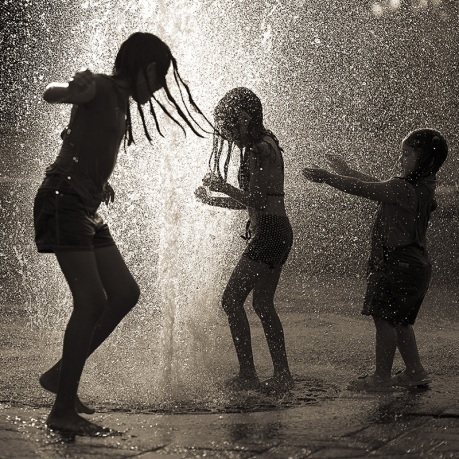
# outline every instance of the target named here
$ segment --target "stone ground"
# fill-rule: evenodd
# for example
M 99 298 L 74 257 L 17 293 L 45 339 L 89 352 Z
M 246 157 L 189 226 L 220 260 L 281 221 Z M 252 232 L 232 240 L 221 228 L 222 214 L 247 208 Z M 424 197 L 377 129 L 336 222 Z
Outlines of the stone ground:
M 327 291 L 311 282 L 307 305 L 296 294 L 294 289 L 287 293 L 281 290 L 278 301 L 280 314 L 283 321 L 291 365 L 296 383 L 294 390 L 282 399 L 263 398 L 253 393 L 244 393 L 209 407 L 197 402 L 175 410 L 160 409 L 150 406 L 108 403 L 101 394 L 92 396 L 86 387 L 81 395 L 98 409 L 92 420 L 118 431 L 121 435 L 102 438 L 64 437 L 48 431 L 44 423 L 53 399 L 37 387 L 36 377 L 45 365 L 40 354 L 43 348 L 34 348 L 29 338 L 32 329 L 26 318 L 6 312 L 0 322 L 2 373 L 0 384 L 0 458 L 139 458 L 148 459 L 165 457 L 180 458 L 346 458 L 369 457 L 394 458 L 459 458 L 459 397 L 457 288 L 432 287 L 416 326 L 420 349 L 433 381 L 429 389 L 399 390 L 387 393 L 357 393 L 346 390 L 347 381 L 371 367 L 373 356 L 373 330 L 370 320 L 357 314 L 362 285 L 338 280 Z M 269 367 L 261 329 L 254 315 L 250 313 L 257 364 L 268 377 Z M 235 369 L 232 350 L 229 346 L 228 365 Z M 222 335 L 228 331 L 222 319 Z M 401 367 L 399 358 L 394 371 Z

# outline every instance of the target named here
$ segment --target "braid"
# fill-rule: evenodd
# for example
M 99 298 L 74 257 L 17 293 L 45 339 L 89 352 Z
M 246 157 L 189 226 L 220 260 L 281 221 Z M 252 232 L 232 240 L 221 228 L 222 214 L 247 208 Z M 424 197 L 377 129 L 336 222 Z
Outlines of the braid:
M 183 94 L 180 83 L 181 80 L 178 78 L 177 73 L 175 67 L 174 68 L 174 77 L 177 87 L 178 87 L 182 103 L 185 108 L 186 112 L 191 120 L 195 123 L 197 127 L 201 128 L 198 122 L 193 118 L 187 105 L 184 100 L 183 95 Z
M 190 113 L 187 106 L 184 102 L 181 87 L 182 86 L 184 87 L 188 97 L 188 100 L 195 111 L 200 114 L 211 127 L 213 129 L 214 127 L 204 114 L 199 108 L 192 97 L 191 92 L 187 84 L 183 80 L 180 74 L 178 69 L 178 65 L 176 60 L 172 55 L 171 58 L 173 69 L 174 78 L 179 89 L 182 100 L 187 112 L 190 117 L 200 129 L 207 133 L 194 119 Z
M 128 102 L 127 106 L 126 121 L 126 128 L 124 138 L 124 147 L 126 147 L 126 140 L 127 142 L 127 146 L 131 145 L 134 141 L 132 133 L 132 123 L 131 116 L 130 105 Z
M 223 148 L 225 144 L 225 140 L 220 136 L 218 132 L 214 132 L 213 142 L 213 146 L 211 154 L 209 160 L 209 168 L 220 177 L 224 178 L 225 182 L 227 179 L 229 162 L 230 162 L 232 152 L 233 144 L 232 142 L 228 142 L 228 147 L 225 161 L 224 165 L 223 176 L 221 173 L 220 168 L 220 164 L 223 151 Z
M 233 144 L 230 141 L 228 144 L 227 156 L 224 165 L 224 180 L 227 181 L 228 172 L 229 164 L 231 157 Z
M 155 111 L 154 110 L 153 105 L 151 99 L 149 101 L 150 110 L 150 114 L 153 116 L 155 123 L 156 128 L 159 134 L 163 137 L 165 137 L 164 136 L 161 131 L 160 128 Z
M 155 101 L 160 107 L 167 116 L 172 120 L 181 128 L 185 135 L 186 135 L 186 132 L 183 126 L 173 117 L 162 103 L 153 95 L 152 97 Z
M 182 119 L 190 128 L 193 132 L 193 133 L 199 137 L 204 138 L 204 136 L 199 133 L 194 127 L 182 110 L 170 92 L 168 87 L 166 83 L 164 86 L 164 90 L 166 93 L 167 97 L 169 100 L 174 106 L 178 113 Z M 169 117 L 173 119 L 169 114 L 168 115 Z
M 215 168 L 216 163 L 216 159 L 217 153 L 219 146 L 219 138 L 216 133 L 214 133 L 213 138 L 213 144 L 211 153 L 209 159 L 208 165 L 210 170 L 214 172 L 216 171 L 216 166 Z M 212 164 L 212 160 L 214 160 L 214 164 Z
M 146 125 L 145 118 L 142 107 L 141 106 L 139 103 L 137 103 L 138 111 L 141 117 L 142 123 L 144 128 L 144 132 L 146 137 L 151 144 L 151 140 L 152 142 L 151 136 L 150 136 Z

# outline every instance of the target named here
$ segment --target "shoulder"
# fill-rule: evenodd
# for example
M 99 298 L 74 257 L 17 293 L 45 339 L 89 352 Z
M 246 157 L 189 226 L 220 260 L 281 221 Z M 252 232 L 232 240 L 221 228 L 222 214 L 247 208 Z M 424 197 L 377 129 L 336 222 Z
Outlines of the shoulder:
M 85 104 L 87 108 L 95 108 L 102 104 L 102 105 L 115 93 L 115 89 L 114 84 L 109 76 L 102 74 L 93 74 L 93 80 L 96 88 L 95 95 L 94 99 Z
M 263 161 L 271 158 L 275 158 L 279 149 L 279 148 L 271 138 L 262 138 L 254 144 L 251 148 L 254 157 L 258 158 L 258 159 Z
M 96 96 L 104 94 L 113 93 L 115 89 L 114 88 L 114 84 L 110 77 L 106 75 L 102 74 L 93 74 L 93 78 L 96 86 Z
M 397 197 L 397 201 L 399 205 L 407 206 L 411 207 L 417 205 L 417 195 L 416 190 L 414 185 L 402 177 L 393 177 L 386 182 L 391 186 Z
M 385 185 L 394 189 L 394 190 L 401 191 L 409 191 L 414 190 L 414 186 L 402 177 L 393 177 L 383 182 L 381 182 L 387 184 Z

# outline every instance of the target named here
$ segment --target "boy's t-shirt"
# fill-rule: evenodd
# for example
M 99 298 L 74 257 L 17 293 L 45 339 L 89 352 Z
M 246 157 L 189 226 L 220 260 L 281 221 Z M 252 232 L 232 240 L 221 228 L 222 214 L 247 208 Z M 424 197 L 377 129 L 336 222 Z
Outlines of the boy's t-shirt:
M 394 177 L 389 182 L 397 193 L 398 198 L 396 203 L 380 202 L 373 227 L 372 236 L 370 263 L 381 261 L 384 251 L 412 245 L 415 245 L 426 250 L 426 233 L 430 214 L 434 207 L 435 180 L 423 180 L 414 185 L 402 178 Z

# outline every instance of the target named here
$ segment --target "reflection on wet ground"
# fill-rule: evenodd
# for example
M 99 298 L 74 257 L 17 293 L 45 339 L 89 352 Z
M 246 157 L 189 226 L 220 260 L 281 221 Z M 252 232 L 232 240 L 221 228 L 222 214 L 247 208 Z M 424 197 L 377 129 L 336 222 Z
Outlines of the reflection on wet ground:
M 239 402 L 246 402 L 246 406 L 232 405 L 233 411 L 205 412 L 194 406 L 195 412 L 162 413 L 148 410 L 135 412 L 106 410 L 94 416 L 95 421 L 116 430 L 119 434 L 101 438 L 72 437 L 48 431 L 45 426 L 47 409 L 1 405 L 0 412 L 6 416 L 6 423 L 0 424 L 0 443 L 4 437 L 5 426 L 20 433 L 19 451 L 30 453 L 18 457 L 44 457 L 48 458 L 71 457 L 129 457 L 136 456 L 154 458 L 166 455 L 178 458 L 203 457 L 230 457 L 234 458 L 265 457 L 301 458 L 306 457 L 414 457 L 456 457 L 457 435 L 459 424 L 457 377 L 439 377 L 429 390 L 406 391 L 402 390 L 384 394 L 353 393 L 344 390 L 331 395 L 334 389 L 328 386 L 326 391 L 317 391 L 315 403 L 301 405 L 304 385 L 324 390 L 319 381 L 303 380 L 289 396 L 290 403 L 264 406 L 250 394 L 240 394 Z M 19 444 L 15 436 L 10 433 L 6 445 Z
M 62 437 L 46 430 L 45 421 L 53 397 L 39 389 L 36 377 L 53 359 L 50 335 L 35 328 L 28 317 L 15 313 L 12 307 L 0 319 L 0 340 L 3 373 L 0 383 L 0 442 L 3 449 L 17 448 L 18 432 L 21 448 L 30 448 L 30 458 L 37 454 L 42 457 L 130 457 L 136 454 L 157 452 L 177 457 L 352 457 L 372 455 L 383 457 L 408 454 L 441 457 L 441 451 L 451 452 L 457 447 L 459 386 L 457 362 L 459 321 L 456 315 L 457 292 L 450 287 L 432 286 L 416 328 L 420 349 L 433 381 L 428 390 L 398 390 L 388 393 L 357 393 L 346 390 L 347 383 L 358 375 L 369 371 L 373 364 L 373 329 L 370 321 L 358 314 L 363 284 L 354 280 L 327 280 L 328 289 L 318 287 L 325 284 L 311 279 L 309 296 L 303 296 L 293 288 L 286 292 L 281 289 L 278 296 L 278 308 L 283 322 L 295 388 L 283 397 L 269 397 L 256 392 L 232 392 L 222 389 L 222 381 L 236 372 L 236 360 L 230 351 L 217 366 L 215 378 L 202 381 L 202 391 L 155 399 L 143 397 L 146 381 L 135 374 L 135 359 L 147 359 L 131 336 L 130 342 L 120 341 L 115 336 L 100 353 L 106 358 L 113 351 L 128 363 L 117 368 L 110 358 L 106 366 L 101 358 L 88 366 L 81 389 L 81 397 L 98 410 L 90 419 L 122 433 L 102 439 Z M 261 379 L 270 377 L 272 370 L 262 330 L 255 314 L 249 312 L 257 368 Z M 224 317 L 213 332 L 223 337 L 222 348 L 232 350 L 224 340 L 230 339 Z M 105 380 L 99 381 L 99 373 L 107 372 L 106 377 L 112 379 L 110 389 L 104 388 Z M 398 358 L 393 371 L 401 368 L 402 362 Z

